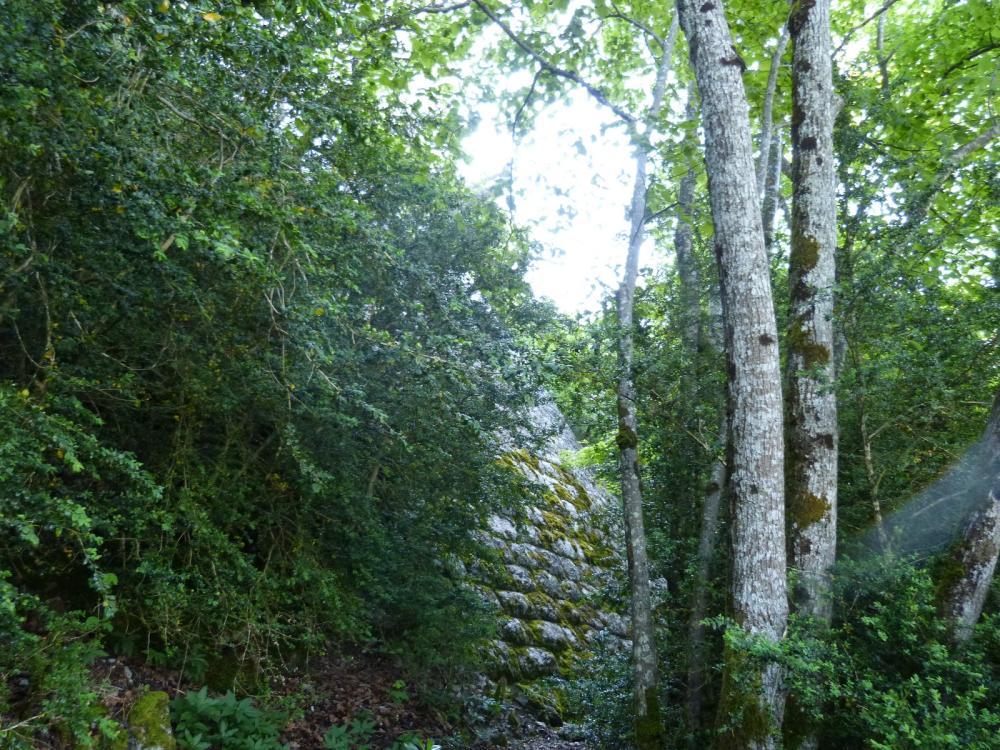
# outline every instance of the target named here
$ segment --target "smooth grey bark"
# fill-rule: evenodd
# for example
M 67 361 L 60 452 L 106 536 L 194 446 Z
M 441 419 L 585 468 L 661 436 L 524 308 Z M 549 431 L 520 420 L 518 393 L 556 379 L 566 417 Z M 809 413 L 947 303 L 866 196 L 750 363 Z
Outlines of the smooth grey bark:
M 676 15 L 668 37 L 663 45 L 652 101 L 645 117 L 646 132 L 641 139 L 635 139 L 635 178 L 630 210 L 630 231 L 624 278 L 617 294 L 618 334 L 618 380 L 617 389 L 619 462 L 630 588 L 632 631 L 632 661 L 634 684 L 636 746 L 641 750 L 662 747 L 663 731 L 657 696 L 658 670 L 651 606 L 648 561 L 645 539 L 638 447 L 638 430 L 633 369 L 633 313 L 639 254 L 645 233 L 647 180 L 646 173 L 650 146 L 644 139 L 660 115 L 678 27 Z
M 858 399 L 860 415 L 860 429 L 862 442 L 864 462 L 869 489 L 872 517 L 883 553 L 890 553 L 890 540 L 886 531 L 879 492 L 881 478 L 876 471 L 873 450 L 873 442 L 875 435 L 868 429 L 868 420 L 867 399 L 863 390 Z M 860 373 L 857 380 L 861 380 Z
M 941 609 L 950 622 L 954 639 L 962 643 L 969 639 L 980 616 L 994 575 L 1000 550 L 1000 393 L 994 402 L 984 436 L 987 460 L 984 468 L 991 478 L 985 501 L 972 515 L 966 525 L 963 536 L 953 554 L 952 562 L 959 573 L 946 586 L 942 596 Z
M 881 94 L 884 99 L 888 100 L 890 95 L 890 84 L 888 68 L 888 60 L 885 55 L 884 50 L 885 29 L 887 13 L 883 13 L 879 15 L 877 27 L 876 48 L 877 63 L 879 68 L 881 80 Z
M 782 134 L 780 130 L 776 130 L 773 134 L 768 165 L 768 175 L 764 190 L 762 205 L 762 222 L 764 234 L 765 249 L 770 260 L 774 254 L 774 227 L 778 203 L 778 194 L 780 189 L 781 171 L 781 161 L 783 157 L 783 149 Z
M 763 206 L 766 183 L 769 177 L 771 161 L 771 152 L 773 140 L 773 104 L 776 91 L 777 80 L 783 55 L 789 39 L 787 26 L 782 28 L 776 48 L 772 54 L 762 110 L 761 127 L 759 142 L 760 155 L 757 163 L 756 176 L 758 190 Z
M 741 76 L 745 66 L 734 48 L 721 1 L 679 0 L 677 4 L 701 98 L 707 172 L 721 290 L 728 377 L 730 452 L 728 488 L 732 509 L 732 607 L 735 620 L 747 634 L 772 641 L 781 640 L 787 623 L 783 419 L 777 334 L 768 264 L 765 252 L 746 95 Z M 720 707 L 720 746 L 739 748 L 774 748 L 780 729 L 783 709 L 781 668 L 773 662 L 759 667 L 736 652 L 728 654 Z
M 828 623 L 833 615 L 828 576 L 836 554 L 838 434 L 834 374 L 833 292 L 835 281 L 836 222 L 835 166 L 833 148 L 833 97 L 829 0 L 798 3 L 789 20 L 793 54 L 792 182 L 793 194 L 789 279 L 790 299 L 787 361 L 789 416 L 788 472 L 788 512 L 790 523 L 790 564 L 799 574 L 793 595 L 793 605 L 798 612 Z

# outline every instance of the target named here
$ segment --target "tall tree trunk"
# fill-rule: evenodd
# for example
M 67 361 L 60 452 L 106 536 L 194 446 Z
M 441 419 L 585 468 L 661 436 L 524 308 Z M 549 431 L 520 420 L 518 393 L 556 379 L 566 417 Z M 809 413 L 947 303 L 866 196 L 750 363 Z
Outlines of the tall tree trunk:
M 635 141 L 635 179 L 630 211 L 630 232 L 624 279 L 617 293 L 618 335 L 618 381 L 617 388 L 619 461 L 631 599 L 632 655 L 635 698 L 635 738 L 638 750 L 651 750 L 662 747 L 664 734 L 658 699 L 658 669 L 651 607 L 648 565 L 644 526 L 633 371 L 633 306 L 640 248 L 644 238 L 647 182 L 646 175 L 649 147 L 644 134 Z M 675 16 L 667 40 L 664 44 L 652 101 L 646 117 L 646 134 L 655 124 L 661 110 L 678 24 Z
M 781 171 L 781 163 L 783 156 L 782 132 L 778 130 L 773 133 L 767 178 L 765 185 L 762 203 L 762 220 L 764 235 L 765 249 L 769 259 L 773 257 L 774 225 L 778 203 L 778 194 L 780 189 Z
M 701 622 L 706 617 L 711 566 L 717 543 L 720 509 L 725 477 L 725 460 L 726 421 L 723 413 L 715 447 L 720 453 L 713 462 L 710 478 L 703 500 L 700 537 L 696 558 L 696 569 L 689 624 L 689 653 L 686 700 L 689 726 L 696 729 L 699 725 L 702 710 L 703 692 L 707 679 L 704 651 L 705 629 Z M 674 237 L 674 245 L 680 286 L 682 339 L 686 353 L 694 361 L 697 357 L 702 338 L 700 293 L 701 278 L 693 249 L 693 228 L 691 222 L 698 171 L 691 165 L 681 180 L 678 191 L 678 219 Z M 722 346 L 721 315 L 710 318 L 709 327 L 710 348 L 719 352 Z M 690 123 L 697 117 L 697 103 L 695 87 L 690 85 L 685 116 Z M 696 386 L 689 382 L 682 385 L 683 393 Z M 693 128 L 687 138 L 694 140 Z
M 747 634 L 775 642 L 783 636 L 787 620 L 786 577 L 783 420 L 777 335 L 769 270 L 765 252 L 746 96 L 741 76 L 744 65 L 734 49 L 721 1 L 677 0 L 681 23 L 689 42 L 690 56 L 701 96 L 707 170 L 721 288 L 729 388 L 730 454 L 728 485 L 732 508 L 732 603 L 735 620 Z M 741 653 L 728 652 L 720 706 L 721 746 L 740 748 L 773 748 L 780 729 L 783 706 L 780 667 L 773 663 L 758 665 Z
M 1000 393 L 994 402 L 984 436 L 985 461 L 984 470 L 991 478 L 985 501 L 971 516 L 956 550 L 952 551 L 955 568 L 959 573 L 947 585 L 942 595 L 942 612 L 949 619 L 955 640 L 961 643 L 969 639 L 979 618 L 994 575 L 1000 550 Z
M 789 21 L 793 52 L 792 180 L 793 184 L 792 227 L 789 273 L 790 305 L 787 365 L 788 369 L 789 431 L 788 500 L 790 523 L 790 564 L 798 573 L 798 583 L 793 594 L 793 605 L 798 612 L 829 623 L 832 613 L 828 576 L 835 557 L 837 505 L 837 414 L 833 380 L 833 294 L 835 278 L 836 224 L 835 167 L 833 149 L 833 103 L 829 0 L 797 3 Z

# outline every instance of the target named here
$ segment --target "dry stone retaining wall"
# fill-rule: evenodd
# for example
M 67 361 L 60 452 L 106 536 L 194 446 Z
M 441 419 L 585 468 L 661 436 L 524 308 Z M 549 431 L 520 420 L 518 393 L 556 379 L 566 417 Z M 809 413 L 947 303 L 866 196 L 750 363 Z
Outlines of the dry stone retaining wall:
M 569 674 L 600 640 L 614 647 L 628 647 L 627 619 L 607 602 L 622 598 L 607 596 L 623 581 L 624 561 L 614 550 L 617 501 L 595 481 L 588 471 L 566 466 L 560 456 L 581 447 L 552 403 L 537 406 L 533 415 L 536 424 L 554 435 L 537 455 L 513 448 L 501 459 L 526 477 L 532 487 L 535 500 L 527 504 L 516 517 L 494 515 L 483 540 L 495 553 L 492 558 L 475 561 L 468 570 L 474 586 L 499 610 L 499 640 L 491 644 L 494 677 L 523 682 L 554 673 Z

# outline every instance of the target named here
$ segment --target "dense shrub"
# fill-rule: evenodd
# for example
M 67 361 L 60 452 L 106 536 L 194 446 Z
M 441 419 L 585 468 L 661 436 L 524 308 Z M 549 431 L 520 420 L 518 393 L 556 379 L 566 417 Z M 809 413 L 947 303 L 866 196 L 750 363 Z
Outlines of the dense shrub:
M 476 548 L 471 532 L 494 507 L 514 501 L 513 481 L 496 460 L 499 433 L 516 423 L 536 384 L 520 343 L 538 318 L 522 278 L 526 247 L 491 204 L 463 189 L 446 157 L 455 135 L 449 112 L 421 113 L 375 90 L 396 75 L 392 37 L 367 33 L 351 10 L 333 3 L 233 3 L 213 14 L 185 3 L 13 0 L 0 11 L 0 344 L 0 564 L 4 595 L 0 704 L 6 714 L 39 717 L 26 728 L 83 723 L 55 707 L 63 688 L 42 689 L 38 676 L 15 707 L 10 686 L 20 673 L 42 674 L 36 650 L 65 636 L 58 613 L 75 611 L 109 625 L 108 646 L 228 687 L 256 688 L 271 671 L 333 643 L 371 642 L 397 653 L 422 674 L 444 678 L 469 661 L 471 641 L 483 632 L 480 609 L 439 564 L 445 550 L 463 557 Z M 327 54 L 330 40 L 343 36 L 353 46 L 342 56 Z M 46 648 L 53 670 L 65 659 Z
M 935 586 L 928 569 L 906 561 L 882 560 L 842 564 L 839 577 L 838 624 L 827 633 L 798 628 L 799 636 L 789 640 L 790 686 L 795 697 L 795 715 L 787 728 L 791 741 L 807 722 L 796 722 L 806 717 L 820 727 L 820 736 L 828 746 L 842 748 L 871 748 L 899 750 L 910 748 L 993 748 L 1000 729 L 1000 713 L 996 710 L 1000 677 L 995 616 L 984 620 L 971 644 L 959 648 L 951 642 L 946 622 L 938 616 Z

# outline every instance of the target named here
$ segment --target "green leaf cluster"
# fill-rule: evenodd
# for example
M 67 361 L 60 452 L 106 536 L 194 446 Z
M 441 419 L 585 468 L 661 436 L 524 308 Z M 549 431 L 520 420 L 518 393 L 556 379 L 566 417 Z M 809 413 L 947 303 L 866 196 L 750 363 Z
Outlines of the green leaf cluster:
M 231 690 L 224 695 L 215 697 L 208 696 L 207 687 L 195 692 L 188 693 L 173 700 L 170 705 L 170 716 L 178 746 L 183 750 L 280 750 L 286 746 L 279 742 L 279 735 L 286 719 L 283 715 L 258 709 L 250 698 L 237 699 Z

